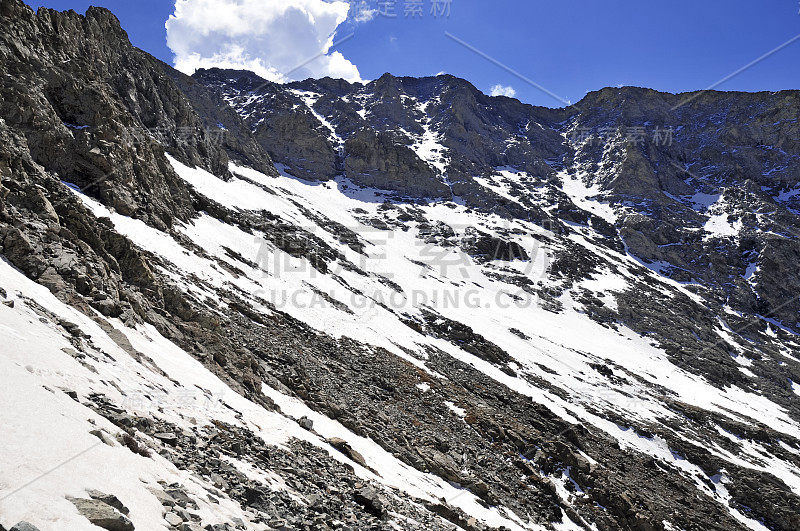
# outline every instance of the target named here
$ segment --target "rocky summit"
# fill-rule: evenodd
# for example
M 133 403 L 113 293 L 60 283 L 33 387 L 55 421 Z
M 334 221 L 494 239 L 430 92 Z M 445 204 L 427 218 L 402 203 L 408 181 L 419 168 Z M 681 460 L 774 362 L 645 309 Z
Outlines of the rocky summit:
M 209 69 L 187 76 L 133 47 L 113 14 L 101 7 L 78 13 L 29 8 L 19 0 L 0 0 L 0 488 L 0 530 L 458 530 L 798 530 L 800 520 L 800 92 L 742 93 L 707 91 L 673 95 L 635 87 L 605 88 L 568 107 L 551 110 L 485 94 L 456 77 L 400 78 L 388 74 L 363 85 L 328 78 L 276 84 L 244 71 Z

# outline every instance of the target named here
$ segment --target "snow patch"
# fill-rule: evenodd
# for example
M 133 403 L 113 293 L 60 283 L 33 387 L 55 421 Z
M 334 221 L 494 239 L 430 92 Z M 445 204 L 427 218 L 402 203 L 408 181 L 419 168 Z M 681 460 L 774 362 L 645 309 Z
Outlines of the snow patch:
M 584 182 L 584 178 L 589 178 L 585 175 L 579 174 L 573 176 L 566 172 L 560 172 L 559 175 L 563 183 L 562 189 L 578 207 L 592 213 L 608 222 L 612 224 L 616 223 L 616 214 L 610 205 L 597 199 L 602 193 L 599 184 L 589 185 Z
M 445 404 L 454 414 L 462 418 L 466 417 L 466 410 L 457 406 L 452 402 L 450 401 L 446 401 Z

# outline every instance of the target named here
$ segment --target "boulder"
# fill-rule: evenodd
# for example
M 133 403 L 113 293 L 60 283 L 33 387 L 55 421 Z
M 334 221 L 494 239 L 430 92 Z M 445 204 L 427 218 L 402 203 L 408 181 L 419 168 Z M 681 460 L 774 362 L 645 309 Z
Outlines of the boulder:
M 310 431 L 313 429 L 313 421 L 308 418 L 309 417 L 303 416 L 298 420 L 298 424 L 304 429 Z
M 113 507 L 102 501 L 93 499 L 71 498 L 67 498 L 77 508 L 78 512 L 93 524 L 108 531 L 134 531 L 135 527 L 129 519 Z
M 363 456 L 355 450 L 344 440 L 337 437 L 326 440 L 329 444 L 355 462 L 362 466 L 366 467 L 367 465 Z
M 25 521 L 21 521 L 11 528 L 10 531 L 40 531 L 37 527 Z M 0 531 L 5 531 L 1 525 L 0 527 Z
M 175 447 L 178 441 L 176 434 L 171 432 L 163 432 L 161 433 L 157 433 L 153 435 L 153 437 L 170 446 Z
M 170 526 L 177 527 L 183 523 L 183 519 L 177 514 L 173 512 L 168 512 L 164 517 L 164 519 Z
M 355 501 L 361 505 L 369 512 L 376 516 L 381 517 L 385 515 L 384 502 L 376 490 L 370 486 L 366 486 L 356 491 L 353 496 L 354 501 Z

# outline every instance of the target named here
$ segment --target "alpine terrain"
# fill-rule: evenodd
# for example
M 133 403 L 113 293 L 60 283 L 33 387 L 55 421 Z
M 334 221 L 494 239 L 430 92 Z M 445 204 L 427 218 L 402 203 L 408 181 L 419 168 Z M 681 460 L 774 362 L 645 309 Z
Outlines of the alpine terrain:
M 402 78 L 387 74 L 365 85 L 327 78 L 276 85 L 246 71 L 208 69 L 188 77 L 131 45 L 114 14 L 100 7 L 79 13 L 31 9 L 19 0 L 0 0 L 0 456 L 0 530 L 270 530 L 798 530 L 800 515 L 800 91 L 749 93 L 707 91 L 675 95 L 634 87 L 600 89 L 573 106 L 555 109 L 531 106 L 507 97 L 489 97 L 457 77 Z

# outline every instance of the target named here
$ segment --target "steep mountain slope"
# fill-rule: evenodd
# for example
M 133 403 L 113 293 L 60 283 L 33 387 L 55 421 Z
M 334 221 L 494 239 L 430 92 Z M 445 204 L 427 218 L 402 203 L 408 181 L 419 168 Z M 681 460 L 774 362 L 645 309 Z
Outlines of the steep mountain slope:
M 17 0 L 0 0 L 3 101 L 0 106 L 0 347 L 3 439 L 0 463 L 0 530 L 25 519 L 41 529 L 359 529 L 797 529 L 800 523 L 800 348 L 797 333 L 797 279 L 798 93 L 666 95 L 635 88 L 605 89 L 566 109 L 545 109 L 483 95 L 467 82 L 448 76 L 419 79 L 384 76 L 365 86 L 327 78 L 275 86 L 247 72 L 207 70 L 188 78 L 132 47 L 111 13 L 92 7 L 85 16 L 44 10 L 34 13 Z
M 315 138 L 331 160 L 338 156 L 348 182 L 401 192 L 397 196 L 436 196 L 442 185 L 451 187 L 451 198 L 481 212 L 512 220 L 528 220 L 563 235 L 580 231 L 601 247 L 630 254 L 645 266 L 684 285 L 703 299 L 706 308 L 684 309 L 673 316 L 660 310 L 666 300 L 640 279 L 626 297 L 625 307 L 616 318 L 641 333 L 654 333 L 675 362 L 720 384 L 738 382 L 747 387 L 755 385 L 787 407 L 796 408 L 788 380 L 796 380 L 769 351 L 760 353 L 769 342 L 770 326 L 796 331 L 799 307 L 797 277 L 792 268 L 798 256 L 797 212 L 791 202 L 800 177 L 797 140 L 798 93 L 790 92 L 757 95 L 712 93 L 669 95 L 641 89 L 609 89 L 591 94 L 574 108 L 557 111 L 531 107 L 507 98 L 489 98 L 464 81 L 447 76 L 419 80 L 387 76 L 364 86 L 324 80 L 278 86 L 245 72 L 207 70 L 194 75 L 234 106 L 257 135 L 266 135 L 265 149 L 282 143 L 271 135 L 275 123 L 311 123 L 302 133 L 287 127 L 280 139 L 300 137 L 299 145 L 312 145 Z M 364 174 L 350 171 L 365 159 L 392 160 L 382 142 L 351 143 L 364 136 L 393 139 L 396 150 L 412 150 L 412 162 L 391 164 L 391 173 L 370 165 Z M 573 246 L 556 251 L 555 272 L 567 278 L 564 287 L 593 270 L 585 254 L 576 261 Z M 330 178 L 304 166 L 309 161 L 325 158 L 317 152 L 271 153 L 293 175 L 313 180 Z M 757 384 L 739 376 L 733 353 L 752 359 L 762 378 Z M 715 328 L 718 316 L 733 330 L 734 345 L 720 344 Z M 424 176 L 414 169 L 421 165 L 430 169 Z M 395 173 L 412 182 L 396 181 Z M 657 300 L 651 311 L 641 311 Z

